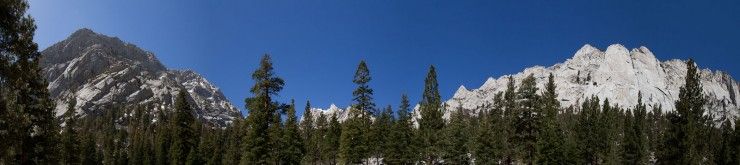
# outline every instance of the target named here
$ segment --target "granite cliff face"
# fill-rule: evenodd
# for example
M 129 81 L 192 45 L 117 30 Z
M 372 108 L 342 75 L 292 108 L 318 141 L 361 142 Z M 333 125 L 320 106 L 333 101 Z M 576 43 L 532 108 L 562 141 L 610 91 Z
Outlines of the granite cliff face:
M 531 74 L 536 78 L 538 88 L 542 91 L 550 73 L 554 75 L 557 88 L 558 99 L 563 107 L 577 106 L 590 96 L 598 96 L 602 101 L 608 97 L 611 104 L 620 106 L 624 108 L 630 108 L 637 104 L 638 92 L 642 92 L 644 102 L 650 109 L 654 106 L 662 106 L 663 111 L 675 111 L 675 101 L 678 100 L 679 88 L 685 84 L 686 68 L 685 61 L 673 59 L 675 60 L 659 61 L 647 47 L 636 48 L 629 50 L 620 44 L 613 44 L 603 51 L 589 45 L 584 46 L 576 52 L 574 56 L 564 62 L 548 67 L 536 66 L 524 69 L 524 71 L 514 74 L 501 76 L 497 78 L 490 77 L 478 89 L 468 89 L 461 85 L 452 97 L 443 103 L 447 107 L 443 118 L 449 118 L 450 114 L 459 108 L 474 110 L 486 105 L 491 104 L 496 93 L 505 91 L 509 76 L 513 76 L 517 86 L 527 76 Z M 708 102 L 707 107 L 708 113 L 718 119 L 726 116 L 732 119 L 738 116 L 738 109 L 740 102 L 740 88 L 737 81 L 725 72 L 701 69 L 700 74 L 704 93 Z M 329 115 L 340 114 L 339 120 L 346 118 L 346 109 L 341 109 L 333 106 L 325 110 L 316 108 L 312 109 L 313 116 L 317 117 L 319 113 L 324 113 Z M 417 105 L 413 113 L 415 119 L 420 118 Z
M 57 103 L 56 111 L 58 115 L 65 113 L 68 99 L 77 99 L 77 110 L 85 112 L 92 112 L 110 109 L 115 106 L 125 106 L 130 107 L 139 105 L 148 107 L 155 111 L 172 108 L 176 94 L 182 89 L 188 90 L 189 100 L 196 110 L 195 114 L 202 120 L 220 125 L 228 124 L 236 117 L 240 117 L 240 113 L 225 97 L 218 88 L 208 82 L 205 78 L 190 70 L 169 70 L 150 52 L 143 50 L 132 44 L 126 43 L 115 37 L 110 37 L 96 33 L 88 29 L 80 29 L 64 40 L 42 51 L 41 63 L 45 76 L 49 83 L 49 89 L 51 96 Z
M 675 60 L 659 61 L 647 47 L 636 48 L 629 50 L 620 44 L 615 44 L 602 51 L 589 45 L 584 46 L 576 52 L 574 56 L 564 62 L 548 67 L 538 66 L 527 68 L 522 72 L 497 78 L 489 78 L 480 88 L 469 90 L 462 86 L 457 90 L 452 98 L 445 102 L 449 110 L 453 110 L 457 107 L 462 107 L 466 109 L 474 109 L 479 106 L 490 104 L 496 93 L 505 91 L 508 76 L 513 77 L 517 85 L 527 76 L 531 74 L 537 79 L 537 87 L 542 91 L 550 73 L 554 74 L 557 87 L 558 99 L 563 107 L 580 105 L 585 99 L 591 96 L 597 96 L 603 100 L 608 98 L 611 104 L 618 105 L 624 108 L 629 108 L 637 104 L 637 98 L 638 92 L 642 92 L 644 102 L 650 108 L 655 105 L 662 106 L 663 111 L 673 111 L 675 107 L 674 102 L 678 100 L 679 88 L 685 84 L 686 68 L 685 61 Z M 709 102 L 707 106 L 711 114 L 718 118 L 723 116 L 734 117 L 738 115 L 738 107 L 740 91 L 737 82 L 727 73 L 701 68 L 700 73 L 704 94 Z M 450 111 L 444 116 L 448 116 Z

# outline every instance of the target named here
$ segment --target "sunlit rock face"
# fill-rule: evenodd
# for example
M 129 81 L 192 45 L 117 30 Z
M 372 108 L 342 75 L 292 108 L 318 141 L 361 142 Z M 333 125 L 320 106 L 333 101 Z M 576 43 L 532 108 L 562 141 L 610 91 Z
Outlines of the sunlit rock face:
M 115 37 L 111 37 L 96 33 L 88 29 L 80 29 L 64 40 L 42 51 L 41 65 L 43 69 L 45 78 L 48 80 L 51 97 L 55 99 L 57 115 L 65 113 L 68 99 L 76 99 L 78 112 L 97 112 L 115 109 L 124 109 L 139 106 L 145 107 L 151 112 L 168 109 L 172 109 L 176 94 L 183 88 L 189 92 L 189 101 L 194 108 L 197 117 L 207 122 L 222 126 L 228 124 L 235 118 L 241 116 L 239 111 L 230 103 L 218 88 L 211 84 L 199 74 L 189 70 L 169 70 L 157 60 L 153 53 L 143 50 L 132 44 L 126 43 Z
M 542 91 L 549 75 L 553 73 L 557 87 L 558 99 L 563 107 L 576 106 L 591 96 L 598 96 L 602 101 L 608 98 L 610 103 L 625 108 L 629 108 L 637 104 L 638 92 L 642 92 L 643 101 L 650 109 L 654 106 L 662 106 L 663 111 L 673 111 L 679 96 L 679 88 L 685 84 L 686 68 L 685 61 L 675 60 L 659 61 L 647 47 L 634 48 L 630 50 L 619 44 L 615 44 L 602 51 L 589 45 L 584 46 L 576 52 L 574 56 L 564 62 L 548 67 L 536 66 L 524 69 L 524 71 L 515 74 L 502 76 L 498 78 L 488 78 L 482 86 L 476 89 L 469 90 L 461 86 L 450 100 L 445 101 L 446 107 L 445 118 L 459 107 L 466 109 L 476 109 L 481 106 L 491 104 L 496 93 L 505 91 L 509 76 L 513 77 L 517 85 L 527 76 L 531 74 L 536 78 L 538 88 Z M 738 105 L 740 101 L 736 96 L 740 95 L 737 82 L 728 73 L 701 68 L 700 73 L 704 93 L 708 101 L 707 108 L 716 119 L 727 117 L 734 119 L 738 114 Z

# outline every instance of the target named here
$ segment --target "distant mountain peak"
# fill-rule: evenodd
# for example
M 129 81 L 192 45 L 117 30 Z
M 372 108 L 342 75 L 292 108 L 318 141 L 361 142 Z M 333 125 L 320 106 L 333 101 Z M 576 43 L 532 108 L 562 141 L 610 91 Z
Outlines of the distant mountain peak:
M 103 110 L 108 110 L 111 104 L 123 104 L 128 107 L 141 106 L 147 106 L 153 111 L 173 108 L 174 98 L 179 90 L 184 89 L 188 91 L 190 100 L 199 118 L 215 124 L 222 125 L 229 123 L 233 118 L 241 117 L 239 112 L 218 89 L 199 74 L 191 70 L 170 70 L 164 67 L 152 53 L 139 48 L 132 44 L 126 43 L 117 38 L 99 34 L 87 28 L 83 28 L 76 31 L 66 39 L 57 43 L 42 51 L 41 64 L 49 84 L 50 95 L 57 101 L 57 114 L 66 111 L 66 100 L 73 97 L 78 101 L 77 110 L 84 112 Z
M 629 51 L 624 45 L 620 44 L 610 44 L 612 45 L 608 46 L 605 52 L 608 54 L 628 54 L 629 52 Z
M 333 109 L 340 109 L 333 103 L 332 103 L 329 108 L 330 110 Z
M 77 30 L 70 35 L 70 37 L 79 37 L 83 36 L 98 35 L 98 33 L 97 33 L 92 30 L 88 28 L 82 28 Z
M 657 105 L 662 105 L 664 111 L 674 111 L 674 103 L 678 98 L 679 87 L 683 85 L 686 72 L 686 63 L 682 60 L 667 60 L 662 62 L 645 46 L 629 49 L 620 44 L 612 44 L 602 51 L 586 43 L 572 57 L 564 62 L 548 67 L 537 66 L 526 68 L 521 72 L 514 74 L 501 76 L 497 79 L 489 77 L 482 86 L 477 89 L 470 89 L 460 86 L 451 99 L 445 102 L 449 110 L 454 111 L 455 107 L 461 106 L 466 109 L 472 109 L 492 103 L 494 94 L 505 91 L 508 82 L 507 78 L 512 75 L 518 87 L 522 79 L 531 74 L 536 78 L 538 88 L 542 90 L 550 73 L 554 74 L 557 87 L 558 99 L 563 107 L 573 106 L 578 107 L 586 97 L 597 96 L 603 99 L 608 98 L 612 104 L 628 108 L 634 106 L 637 101 L 637 92 L 643 92 L 643 102 L 650 107 Z M 737 81 L 724 72 L 705 69 L 700 69 L 700 73 L 705 95 L 709 101 L 708 107 L 716 117 L 725 116 L 734 117 L 738 116 L 738 105 L 740 92 Z
M 586 44 L 580 48 L 575 54 L 573 57 L 573 59 L 584 58 L 590 58 L 595 55 L 601 53 L 601 50 L 590 45 L 590 44 Z

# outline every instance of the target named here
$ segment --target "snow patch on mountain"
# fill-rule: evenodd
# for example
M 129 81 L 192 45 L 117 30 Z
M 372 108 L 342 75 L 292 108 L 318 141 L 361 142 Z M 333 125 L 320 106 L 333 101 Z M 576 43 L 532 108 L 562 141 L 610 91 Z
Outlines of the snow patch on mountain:
M 310 112 L 315 122 L 319 117 L 319 115 L 324 114 L 327 120 L 328 120 L 332 119 L 330 118 L 336 115 L 339 122 L 342 122 L 348 119 L 350 106 L 343 109 L 338 107 L 334 104 L 330 104 L 329 108 L 324 109 L 318 108 L 312 108 L 311 107 Z M 301 120 L 302 122 L 304 119 L 304 115 L 302 115 Z

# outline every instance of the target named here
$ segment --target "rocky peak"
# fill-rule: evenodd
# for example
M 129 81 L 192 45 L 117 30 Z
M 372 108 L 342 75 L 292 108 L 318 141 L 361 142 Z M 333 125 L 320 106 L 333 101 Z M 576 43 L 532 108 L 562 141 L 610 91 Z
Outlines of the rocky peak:
M 138 65 L 150 70 L 162 71 L 167 69 L 157 60 L 153 53 L 143 50 L 134 45 L 122 41 L 116 37 L 111 37 L 101 34 L 96 33 L 90 29 L 84 28 L 73 33 L 68 38 L 45 49 L 41 54 L 53 54 L 53 56 L 45 56 L 41 61 L 43 65 L 54 64 L 63 62 L 86 55 L 84 62 L 101 63 L 116 61 L 122 62 L 119 64 L 110 64 L 113 65 Z
M 152 111 L 172 109 L 176 94 L 182 89 L 187 90 L 199 118 L 212 123 L 220 125 L 226 124 L 236 117 L 240 117 L 240 113 L 223 95 L 220 90 L 200 75 L 190 70 L 181 71 L 175 70 L 169 70 L 157 60 L 153 53 L 143 50 L 132 44 L 124 42 L 117 38 L 96 33 L 89 29 L 80 29 L 64 40 L 53 45 L 42 51 L 41 63 L 45 77 L 48 81 L 51 97 L 57 101 L 57 114 L 62 114 L 66 109 L 66 100 L 71 98 L 77 100 L 77 110 L 83 112 L 87 112 L 110 109 L 111 104 L 120 104 L 128 107 L 141 106 L 150 107 Z
M 471 110 L 487 104 L 492 104 L 493 97 L 496 93 L 505 91 L 508 76 L 512 76 L 518 86 L 522 79 L 532 73 L 537 80 L 537 87 L 542 90 L 547 81 L 547 77 L 551 72 L 555 77 L 555 82 L 557 86 L 558 99 L 563 107 L 578 106 L 586 97 L 597 96 L 602 99 L 608 98 L 612 104 L 628 108 L 636 105 L 638 91 L 643 93 L 643 102 L 650 107 L 658 105 L 663 107 L 663 111 L 674 111 L 674 103 L 678 98 L 679 87 L 683 85 L 686 72 L 685 62 L 681 60 L 669 60 L 662 62 L 645 46 L 630 50 L 619 44 L 610 45 L 604 52 L 587 44 L 580 48 L 572 57 L 564 62 L 548 67 L 536 66 L 524 69 L 522 72 L 504 76 L 497 78 L 489 77 L 482 86 L 477 89 L 458 90 L 451 99 L 445 102 L 449 113 L 459 106 Z M 710 102 L 706 108 L 713 110 L 710 114 L 719 114 L 718 110 L 729 109 L 724 115 L 714 115 L 734 117 L 738 115 L 737 109 L 738 97 L 740 93 L 737 82 L 725 73 L 701 68 L 700 73 L 705 95 Z
M 613 44 L 609 46 L 608 46 L 605 52 L 608 55 L 629 55 L 629 50 L 624 46 L 620 44 Z
M 324 114 L 328 121 L 332 116 L 336 115 L 339 122 L 343 122 L 347 119 L 349 115 L 349 111 L 350 107 L 348 107 L 345 109 L 340 108 L 334 104 L 332 104 L 326 109 L 316 108 L 312 108 L 311 107 L 310 112 L 315 122 L 317 120 L 321 114 Z M 301 115 L 301 121 L 303 121 L 305 115 Z
M 465 86 L 463 85 L 462 85 L 457 89 L 458 90 L 454 93 L 459 94 L 457 93 L 461 94 L 469 92 Z M 454 95 L 453 97 L 455 97 Z
M 329 108 L 328 109 L 328 110 L 332 111 L 336 111 L 341 109 L 339 108 L 334 104 L 331 104 Z
M 579 56 L 584 55 L 591 54 L 595 52 L 601 52 L 600 50 L 594 47 L 589 44 L 586 44 L 580 48 L 576 53 L 575 56 Z

